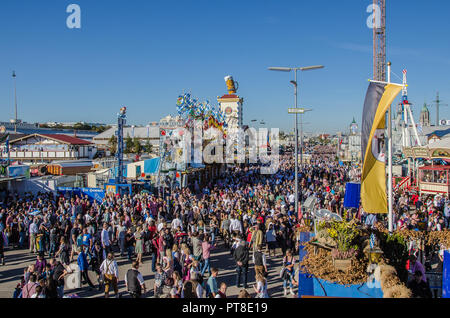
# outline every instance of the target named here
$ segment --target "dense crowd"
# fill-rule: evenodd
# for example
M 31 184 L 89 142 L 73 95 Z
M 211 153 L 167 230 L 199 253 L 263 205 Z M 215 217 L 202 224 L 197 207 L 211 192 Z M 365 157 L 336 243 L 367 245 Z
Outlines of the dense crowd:
M 260 167 L 256 165 L 231 167 L 216 180 L 212 181 L 200 191 L 196 192 L 188 188 L 176 189 L 163 193 L 107 196 L 100 202 L 83 197 L 64 197 L 48 192 L 35 195 L 10 195 L 0 212 L 1 239 L 13 248 L 27 248 L 36 255 L 36 262 L 24 269 L 24 274 L 15 291 L 15 296 L 25 298 L 64 298 L 64 278 L 78 268 L 84 284 L 104 291 L 106 298 L 112 292 L 118 297 L 118 283 L 123 279 L 131 297 L 140 297 L 151 290 L 154 296 L 178 298 L 226 297 L 227 285 L 219 281 L 221 268 L 210 266 L 215 249 L 227 249 L 235 263 L 236 271 L 235 285 L 242 290 L 239 297 L 268 297 L 268 257 L 283 257 L 283 269 L 277 279 L 283 280 L 284 295 L 293 294 L 298 283 L 296 277 L 299 233 L 298 229 L 311 217 L 308 213 L 295 211 L 294 179 L 294 163 L 291 155 L 283 155 L 280 161 L 280 169 L 273 175 L 260 174 Z M 325 208 L 340 215 L 358 219 L 369 227 L 383 220 L 356 210 L 343 214 L 345 185 L 356 168 L 319 156 L 313 156 L 310 162 L 299 168 L 299 199 L 302 203 L 310 196 L 317 197 L 317 208 Z M 431 199 L 403 193 L 396 196 L 396 226 L 415 227 L 425 217 L 428 229 L 442 229 L 449 226 L 449 200 L 445 197 Z M 148 286 L 139 270 L 140 266 L 150 266 L 154 276 L 153 286 Z M 131 266 L 124 277 L 119 277 L 117 259 L 128 259 Z M 255 284 L 249 287 L 249 269 L 254 266 Z M 143 265 L 143 255 L 152 255 L 151 264 Z M 96 281 L 91 281 L 89 271 L 96 273 Z M 411 202 L 416 206 L 413 214 L 409 209 Z M 2 241 L 0 255 L 5 262 Z

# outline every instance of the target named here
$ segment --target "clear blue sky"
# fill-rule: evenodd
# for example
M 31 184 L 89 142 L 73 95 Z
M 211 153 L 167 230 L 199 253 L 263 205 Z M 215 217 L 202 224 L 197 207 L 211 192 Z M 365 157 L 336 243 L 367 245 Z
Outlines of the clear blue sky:
M 346 130 L 354 115 L 360 125 L 367 80 L 372 76 L 372 30 L 366 26 L 368 0 L 327 1 L 239 0 L 170 0 L 164 1 L 142 0 L 125 1 L 113 0 L 1 0 L 0 5 L 0 121 L 14 117 L 12 71 L 17 71 L 19 118 L 29 122 L 64 121 L 114 122 L 121 104 L 128 106 L 128 124 L 144 124 L 170 113 L 175 114 L 176 97 L 184 91 L 189 91 L 197 97 L 216 103 L 216 97 L 227 92 L 223 76 L 231 75 L 240 83 L 238 94 L 244 98 L 244 123 L 254 119 L 264 119 L 269 126 L 288 130 L 293 128 L 293 119 L 286 109 L 293 106 L 292 74 L 267 71 L 268 66 L 295 66 L 323 64 L 325 69 L 300 74 L 300 105 L 315 108 L 305 119 L 307 132 L 332 132 Z M 443 100 L 450 104 L 450 18 L 450 2 L 442 0 L 424 1 L 387 0 L 388 42 L 388 58 L 393 64 L 393 71 L 400 76 L 404 67 L 408 68 L 409 98 L 414 104 L 415 117 L 425 101 L 431 103 L 438 89 Z M 80 4 L 82 12 L 82 28 L 78 30 L 66 28 L 66 7 L 72 3 Z M 441 118 L 450 119 L 450 106 L 441 109 Z M 434 107 L 430 115 L 434 122 Z M 394 74 L 391 79 L 401 82 Z

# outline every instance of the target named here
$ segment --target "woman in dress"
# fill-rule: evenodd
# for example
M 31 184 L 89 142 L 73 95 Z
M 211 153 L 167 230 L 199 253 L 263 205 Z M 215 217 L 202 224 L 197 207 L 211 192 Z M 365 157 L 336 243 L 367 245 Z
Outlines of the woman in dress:
M 171 292 L 172 298 L 180 298 L 181 296 L 182 291 L 183 287 L 183 283 L 182 279 L 180 275 L 177 271 L 175 271 L 172 273 L 172 277 L 174 281 L 174 284 Z
M 289 285 L 291 295 L 295 295 L 293 291 L 293 281 L 295 281 L 294 274 L 295 258 L 292 253 L 291 250 L 287 250 L 283 260 L 284 273 L 282 277 L 283 279 L 284 296 L 288 295 L 287 294 L 287 286 Z
M 140 226 L 138 226 L 134 235 L 135 237 L 136 242 L 135 243 L 135 252 L 137 256 L 136 260 L 141 266 L 142 262 L 143 246 L 143 235 L 142 230 Z
M 268 297 L 267 286 L 267 282 L 263 275 L 259 273 L 256 276 L 256 284 L 254 285 L 254 289 L 256 293 L 256 297 L 254 298 L 270 298 Z
M 191 279 L 190 270 L 193 259 L 193 256 L 190 251 L 186 244 L 182 245 L 182 254 L 181 259 L 183 266 L 182 275 L 183 273 L 183 281 L 187 281 Z

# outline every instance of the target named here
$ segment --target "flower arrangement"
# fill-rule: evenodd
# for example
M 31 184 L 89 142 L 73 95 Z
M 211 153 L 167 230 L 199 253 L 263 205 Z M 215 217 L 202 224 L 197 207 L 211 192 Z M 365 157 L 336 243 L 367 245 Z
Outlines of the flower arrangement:
M 332 250 L 332 257 L 335 259 L 349 259 L 357 255 L 358 247 L 356 240 L 360 234 L 360 232 L 354 224 L 349 222 L 343 221 L 333 221 L 329 223 L 329 227 L 327 231 L 331 239 L 333 239 L 337 246 Z
M 345 251 L 341 251 L 336 248 L 331 250 L 331 256 L 335 259 L 343 260 L 344 259 L 350 259 L 357 255 L 357 250 L 354 248 L 350 248 L 349 250 Z

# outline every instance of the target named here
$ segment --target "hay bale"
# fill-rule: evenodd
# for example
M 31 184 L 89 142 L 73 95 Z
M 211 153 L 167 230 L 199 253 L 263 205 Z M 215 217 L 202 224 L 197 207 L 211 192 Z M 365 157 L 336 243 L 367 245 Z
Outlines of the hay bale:
M 386 289 L 386 290 L 391 287 L 399 284 L 401 282 L 400 281 L 397 276 L 397 273 L 394 267 L 389 265 L 381 265 L 380 268 L 380 284 L 383 291 Z
M 403 284 L 399 284 L 386 289 L 387 290 L 383 290 L 383 298 L 411 298 L 412 294 L 410 290 L 405 286 Z

